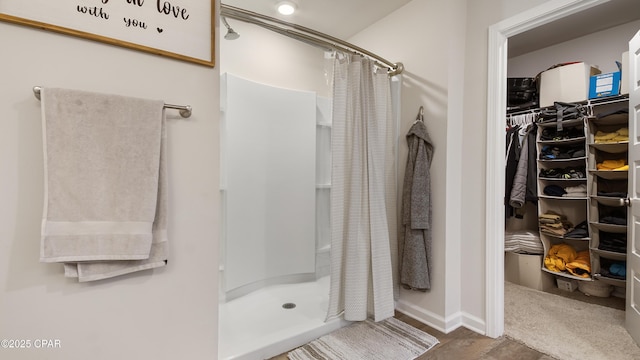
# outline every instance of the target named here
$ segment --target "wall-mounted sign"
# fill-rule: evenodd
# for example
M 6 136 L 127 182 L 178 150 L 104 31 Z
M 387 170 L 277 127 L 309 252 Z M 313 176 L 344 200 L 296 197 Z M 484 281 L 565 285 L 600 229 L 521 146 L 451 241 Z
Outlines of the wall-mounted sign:
M 0 0 L 0 20 L 39 28 L 148 52 L 209 66 L 214 66 L 215 59 L 214 24 L 214 0 L 50 0 L 6 1 Z

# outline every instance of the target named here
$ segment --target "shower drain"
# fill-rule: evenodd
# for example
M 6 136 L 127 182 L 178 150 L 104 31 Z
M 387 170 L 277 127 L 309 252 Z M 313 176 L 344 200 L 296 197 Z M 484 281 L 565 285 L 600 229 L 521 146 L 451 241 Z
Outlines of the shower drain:
M 296 307 L 296 304 L 294 303 L 284 303 L 282 306 L 282 308 L 287 309 L 292 309 Z

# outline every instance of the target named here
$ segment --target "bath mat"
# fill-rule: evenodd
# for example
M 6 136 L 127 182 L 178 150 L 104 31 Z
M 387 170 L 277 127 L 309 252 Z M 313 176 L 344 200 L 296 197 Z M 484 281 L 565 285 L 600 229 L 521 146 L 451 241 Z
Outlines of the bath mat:
M 424 353 L 440 342 L 436 338 L 395 318 L 389 318 L 380 322 L 367 321 L 357 322 L 326 335 L 288 353 L 288 358 L 292 360 L 313 360 L 320 359 L 343 360 L 413 360 Z

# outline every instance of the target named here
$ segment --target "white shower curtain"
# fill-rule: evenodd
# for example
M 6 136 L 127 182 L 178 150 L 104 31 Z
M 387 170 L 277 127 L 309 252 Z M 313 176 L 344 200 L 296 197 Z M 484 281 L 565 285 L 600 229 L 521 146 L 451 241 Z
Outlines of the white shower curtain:
M 394 291 L 392 269 L 390 235 L 395 238 L 395 185 L 395 152 L 389 78 L 385 69 L 376 70 L 373 61 L 356 55 L 336 56 L 334 67 L 333 87 L 332 164 L 331 208 L 331 280 L 328 319 L 343 315 L 345 320 L 360 321 L 372 317 L 376 322 L 394 315 Z M 389 205 L 391 214 L 386 213 Z

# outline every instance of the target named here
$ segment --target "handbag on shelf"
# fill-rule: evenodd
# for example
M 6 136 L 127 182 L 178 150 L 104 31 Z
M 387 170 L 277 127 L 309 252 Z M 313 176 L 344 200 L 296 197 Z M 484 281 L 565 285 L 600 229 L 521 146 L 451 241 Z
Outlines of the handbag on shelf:
M 557 122 L 557 130 L 562 132 L 563 128 L 562 122 L 566 120 L 571 120 L 583 118 L 587 116 L 587 108 L 581 104 L 560 102 L 554 102 L 554 106 L 550 108 L 546 108 L 540 111 L 539 121 L 543 123 L 548 122 Z

